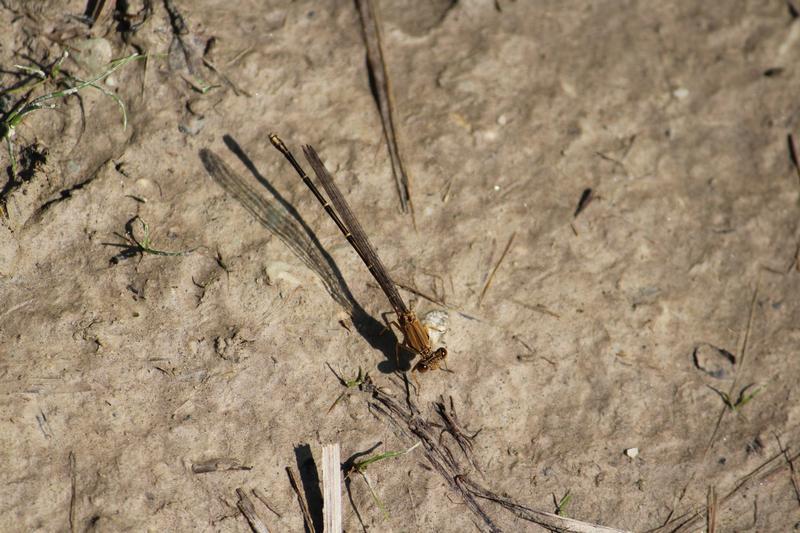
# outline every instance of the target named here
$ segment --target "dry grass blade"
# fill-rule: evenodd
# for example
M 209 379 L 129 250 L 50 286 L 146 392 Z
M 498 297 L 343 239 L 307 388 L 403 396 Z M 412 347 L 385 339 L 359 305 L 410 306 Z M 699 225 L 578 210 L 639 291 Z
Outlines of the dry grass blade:
M 573 519 L 542 511 L 538 511 L 516 503 L 509 499 L 501 497 L 480 486 L 465 476 L 458 476 L 457 481 L 467 491 L 475 496 L 495 502 L 508 510 L 521 519 L 535 523 L 550 530 L 577 533 L 620 533 L 626 531 L 598 525 Z
M 384 132 L 391 161 L 393 174 L 395 179 L 402 211 L 413 215 L 413 207 L 411 199 L 411 180 L 407 173 L 401 156 L 395 124 L 394 101 L 390 82 L 384 59 L 379 12 L 372 0 L 356 0 L 360 17 L 367 53 L 367 58 L 371 84 L 381 117 Z
M 717 496 L 715 488 L 712 486 L 708 488 L 707 501 L 707 533 L 716 533 L 717 525 Z
M 252 530 L 256 533 L 269 533 L 269 530 L 262 520 L 258 515 L 252 502 L 246 494 L 241 488 L 237 488 L 236 492 L 239 498 L 237 505 L 240 510 L 247 520 Z
M 401 282 L 395 281 L 396 285 L 407 291 L 428 301 L 444 308 L 450 308 L 447 304 L 440 299 L 429 295 L 410 285 Z
M 69 456 L 70 490 L 71 488 L 69 515 L 69 522 L 70 532 L 73 533 L 77 531 L 76 524 L 75 508 L 76 506 L 76 459 L 73 451 L 70 451 Z
M 308 504 L 304 495 L 300 487 L 300 483 L 297 475 L 292 468 L 287 466 L 286 470 L 289 477 L 292 488 L 295 493 L 303 515 L 306 529 L 309 533 L 315 533 L 315 528 Z
M 741 490 L 748 487 L 756 482 L 760 485 L 776 474 L 781 472 L 800 457 L 800 452 L 787 458 L 781 451 L 768 459 L 749 473 L 738 480 L 733 488 L 717 501 L 717 505 L 724 505 L 735 495 Z M 670 520 L 661 526 L 650 531 L 668 529 L 671 533 L 676 533 L 684 531 L 691 531 L 696 527 L 697 523 L 702 521 L 706 516 L 704 512 L 700 511 L 688 511 Z M 783 457 L 786 461 L 783 463 L 768 469 L 768 467 Z
M 480 294 L 478 302 L 478 306 L 480 306 L 490 286 L 497 271 L 504 260 L 511 247 L 516 235 L 516 232 L 511 235 L 511 236 L 501 256 L 493 269 L 489 275 Z
M 337 443 L 323 447 L 323 499 L 324 505 L 323 509 L 324 527 L 324 532 L 338 533 L 342 533 L 342 501 L 341 486 L 342 480 L 340 454 L 340 445 Z

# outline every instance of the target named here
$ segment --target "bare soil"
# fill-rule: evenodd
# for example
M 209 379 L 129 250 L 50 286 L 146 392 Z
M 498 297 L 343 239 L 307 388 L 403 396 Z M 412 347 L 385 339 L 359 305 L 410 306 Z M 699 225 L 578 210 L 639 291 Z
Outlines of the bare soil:
M 402 152 L 411 175 L 415 217 L 401 213 L 378 111 L 370 87 L 358 13 L 352 0 L 147 2 L 109 3 L 91 28 L 79 19 L 87 2 L 0 1 L 0 85 L 9 89 L 27 80 L 13 65 L 50 65 L 67 49 L 64 72 L 84 78 L 113 58 L 148 52 L 103 82 L 127 106 L 127 129 L 115 101 L 91 88 L 25 118 L 13 138 L 19 174 L 13 177 L 4 147 L 0 180 L 0 531 L 249 531 L 237 504 L 236 488 L 246 490 L 270 531 L 301 531 L 304 522 L 284 467 L 299 469 L 318 518 L 315 480 L 325 443 L 340 442 L 343 455 L 408 449 L 416 441 L 374 412 L 368 393 L 352 389 L 329 414 L 325 412 L 344 389 L 330 369 L 352 378 L 360 367 L 399 401 L 404 399 L 403 373 L 394 372 L 394 338 L 377 326 L 390 305 L 362 263 L 266 136 L 274 130 L 298 153 L 305 142 L 318 149 L 398 284 L 417 312 L 447 311 L 448 370 L 420 376 L 419 415 L 436 422 L 432 401 L 452 398 L 462 424 L 475 433 L 473 467 L 446 434 L 443 438 L 470 478 L 531 508 L 555 513 L 555 501 L 570 493 L 566 517 L 625 530 L 704 531 L 710 491 L 715 491 L 718 531 L 787 531 L 800 526 L 797 453 L 800 443 L 800 270 L 800 174 L 790 160 L 787 135 L 800 136 L 800 23 L 796 1 L 686 2 L 637 1 L 380 0 L 385 60 L 392 78 Z M 373 464 L 367 473 L 389 516 L 378 509 L 362 477 L 353 477 L 344 510 L 346 531 L 468 531 L 486 528 L 418 450 Z M 484 500 L 481 505 L 501 529 L 519 531 L 539 528 Z M 140 254 L 125 237 L 127 226 L 141 243 L 146 221 L 152 248 L 184 255 Z M 7 112 L 24 94 L 5 95 L 0 101 Z M 580 197 L 590 187 L 592 199 L 575 215 Z M 251 495 L 259 489 L 280 517 Z

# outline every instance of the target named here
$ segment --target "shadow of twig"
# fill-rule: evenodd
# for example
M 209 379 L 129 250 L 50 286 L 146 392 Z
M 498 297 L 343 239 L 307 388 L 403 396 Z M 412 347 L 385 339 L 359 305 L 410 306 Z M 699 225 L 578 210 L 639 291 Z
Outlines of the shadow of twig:
M 323 499 L 320 487 L 320 481 L 316 463 L 313 457 L 309 444 L 300 444 L 294 448 L 297 465 L 305 496 L 315 531 L 323 531 Z

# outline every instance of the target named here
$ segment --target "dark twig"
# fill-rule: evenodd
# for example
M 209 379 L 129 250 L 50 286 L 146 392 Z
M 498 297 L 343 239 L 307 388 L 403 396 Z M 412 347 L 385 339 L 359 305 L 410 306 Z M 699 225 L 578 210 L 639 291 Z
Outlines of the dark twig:
M 292 488 L 295 491 L 304 519 L 305 526 L 308 533 L 315 533 L 315 528 L 308 504 L 302 490 L 300 488 L 300 483 L 297 475 L 292 468 L 287 466 L 286 469 Z
M 221 471 L 229 471 L 252 470 L 252 466 L 243 465 L 240 461 L 232 458 L 215 458 L 192 464 L 191 469 L 194 474 L 198 474 Z
M 793 4 L 792 0 L 786 0 L 787 8 L 789 12 L 789 14 L 792 19 L 796 19 L 800 16 L 800 12 L 797 7 Z
M 85 9 L 83 17 L 84 20 L 88 25 L 91 28 L 98 19 L 106 3 L 106 0 L 89 0 Z
M 473 453 L 473 440 L 482 430 L 477 431 L 471 435 L 466 434 L 457 417 L 452 396 L 449 397 L 450 408 L 448 409 L 443 397 L 440 396 L 440 401 L 434 404 L 435 409 L 444 422 L 445 428 L 442 433 L 447 432 L 453 437 L 467 460 L 477 472 L 482 472 L 476 462 Z
M 800 487 L 798 483 L 797 476 L 793 460 L 789 457 L 789 449 L 783 446 L 779 436 L 776 433 L 775 437 L 778 444 L 779 448 L 785 459 L 789 467 L 790 478 L 795 494 L 797 501 L 800 506 Z
M 372 380 L 367 379 L 361 389 L 370 394 L 373 401 L 369 404 L 371 411 L 392 424 L 396 429 L 409 438 L 419 440 L 422 444 L 425 456 L 433 470 L 439 473 L 449 485 L 451 489 L 461 497 L 469 510 L 480 520 L 478 526 L 481 531 L 498 532 L 499 528 L 480 506 L 473 496 L 456 483 L 456 476 L 460 475 L 461 468 L 446 445 L 441 444 L 435 436 L 435 427 L 422 416 L 410 396 L 406 396 L 406 406 L 399 403 L 383 389 L 376 386 Z
M 798 178 L 798 182 L 800 183 L 800 161 L 798 157 L 793 137 L 791 134 L 787 134 L 787 141 L 789 152 L 791 162 L 794 168 Z
M 384 58 L 380 20 L 380 16 L 375 4 L 372 0 L 356 0 L 361 22 L 367 54 L 368 71 L 373 92 L 380 114 L 400 201 L 401 208 L 404 213 L 411 213 L 413 221 L 414 214 L 411 196 L 411 180 L 407 173 L 401 156 L 395 122 L 394 100 L 389 77 Z
M 474 482 L 466 475 L 448 447 L 440 442 L 435 436 L 437 428 L 422 415 L 410 395 L 406 394 L 404 405 L 399 402 L 384 389 L 376 386 L 371 379 L 367 379 L 360 389 L 370 395 L 369 409 L 378 417 L 388 422 L 407 438 L 421 441 L 428 465 L 444 479 L 452 491 L 460 497 L 469 511 L 478 519 L 476 526 L 482 531 L 496 532 L 501 530 L 478 503 L 477 498 L 487 499 L 499 504 L 523 520 L 535 523 L 554 531 L 561 531 L 609 533 L 617 530 L 563 517 L 550 513 L 533 510 L 496 494 Z
M 582 193 L 576 208 L 573 215 L 573 218 L 577 217 L 586 207 L 594 198 L 593 194 L 593 190 L 590 188 L 586 188 Z
M 70 450 L 69 457 L 70 490 L 69 525 L 71 533 L 75 533 L 77 531 L 76 524 L 75 510 L 76 504 L 76 461 L 74 452 Z
M 457 483 L 474 496 L 488 500 L 498 504 L 511 512 L 516 516 L 524 520 L 538 524 L 552 531 L 562 531 L 580 533 L 618 533 L 625 530 L 614 529 L 569 518 L 546 512 L 535 510 L 498 495 L 479 485 L 465 476 L 458 476 Z

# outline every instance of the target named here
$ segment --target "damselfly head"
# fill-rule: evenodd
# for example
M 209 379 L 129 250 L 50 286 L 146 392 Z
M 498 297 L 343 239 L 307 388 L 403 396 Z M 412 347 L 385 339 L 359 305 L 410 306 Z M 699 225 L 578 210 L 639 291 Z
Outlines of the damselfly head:
M 414 372 L 424 373 L 433 370 L 439 369 L 446 359 L 447 353 L 447 348 L 441 347 L 434 352 L 416 363 L 412 370 Z

